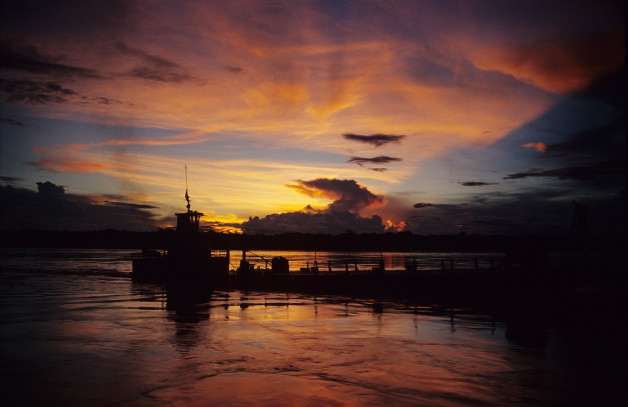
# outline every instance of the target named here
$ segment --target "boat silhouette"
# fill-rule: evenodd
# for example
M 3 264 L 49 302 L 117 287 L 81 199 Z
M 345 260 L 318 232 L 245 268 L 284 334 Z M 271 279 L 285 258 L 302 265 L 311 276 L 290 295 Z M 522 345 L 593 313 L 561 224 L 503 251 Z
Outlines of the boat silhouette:
M 187 186 L 187 167 L 186 170 L 186 187 L 185 198 L 187 202 L 187 212 L 175 213 L 177 219 L 175 236 L 166 248 L 158 249 L 145 249 L 132 257 L 132 278 L 137 281 L 165 282 L 170 285 L 195 286 L 219 285 L 227 282 L 229 274 L 229 250 L 212 248 L 208 239 L 203 238 L 204 230 L 200 226 L 200 219 L 204 213 L 191 210 L 190 199 Z

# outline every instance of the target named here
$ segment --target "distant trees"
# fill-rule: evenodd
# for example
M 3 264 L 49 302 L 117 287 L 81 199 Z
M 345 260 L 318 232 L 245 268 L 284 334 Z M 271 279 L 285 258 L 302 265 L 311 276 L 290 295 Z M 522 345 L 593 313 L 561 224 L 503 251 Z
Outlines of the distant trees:
M 230 234 L 214 232 L 199 233 L 198 239 L 208 246 L 233 250 L 290 250 L 345 251 L 407 251 L 506 252 L 532 244 L 543 247 L 550 252 L 566 252 L 569 248 L 569 236 L 490 236 L 465 234 L 451 235 L 418 235 L 410 232 L 357 234 L 352 232 L 348 232 L 337 235 L 298 233 L 286 233 L 269 235 Z M 2 232 L 1 247 L 78 248 L 126 248 L 130 249 L 151 248 L 161 249 L 171 246 L 178 236 L 174 230 L 162 229 L 154 232 L 135 232 L 115 230 L 85 231 L 48 231 L 26 230 Z M 588 239 L 587 247 L 591 250 L 610 250 L 622 246 L 621 239 L 605 238 Z

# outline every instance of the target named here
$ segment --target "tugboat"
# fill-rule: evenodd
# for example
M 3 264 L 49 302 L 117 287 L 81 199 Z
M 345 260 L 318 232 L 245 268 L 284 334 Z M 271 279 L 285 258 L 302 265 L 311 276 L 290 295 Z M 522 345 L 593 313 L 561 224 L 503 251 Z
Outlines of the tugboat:
M 185 198 L 187 202 L 187 211 L 182 213 L 175 213 L 177 219 L 176 232 L 167 248 L 159 250 L 145 249 L 132 257 L 132 277 L 134 281 L 166 282 L 169 286 L 189 287 L 202 286 L 219 287 L 227 282 L 229 273 L 229 250 L 217 250 L 210 247 L 209 240 L 199 225 L 200 219 L 203 213 L 191 210 L 190 199 L 187 186 L 187 168 L 186 171 L 186 187 Z

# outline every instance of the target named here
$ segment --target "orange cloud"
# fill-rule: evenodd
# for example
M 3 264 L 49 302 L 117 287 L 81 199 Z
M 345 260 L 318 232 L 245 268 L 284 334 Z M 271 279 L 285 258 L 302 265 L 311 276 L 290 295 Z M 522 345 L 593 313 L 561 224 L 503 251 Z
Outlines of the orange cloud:
M 100 162 L 88 162 L 76 160 L 68 157 L 61 157 L 57 158 L 51 158 L 28 162 L 30 165 L 41 168 L 48 172 L 52 173 L 56 172 L 87 173 L 101 170 L 112 167 L 111 165 Z
M 538 151 L 540 152 L 544 152 L 547 150 L 547 146 L 543 143 L 541 142 L 537 142 L 539 143 L 529 143 L 522 145 L 522 147 L 529 148 L 533 148 Z
M 624 64 L 625 46 L 625 32 L 611 31 L 585 37 L 559 38 L 551 38 L 535 43 L 515 46 L 484 49 L 472 56 L 472 61 L 480 68 L 490 70 L 497 70 L 513 76 L 523 81 L 553 92 L 564 93 L 580 90 L 588 86 L 606 74 L 614 72 Z
M 407 226 L 405 222 L 403 221 L 402 220 L 399 224 L 395 224 L 390 220 L 386 220 L 386 230 L 389 231 L 394 231 L 399 232 L 403 231 L 406 226 Z

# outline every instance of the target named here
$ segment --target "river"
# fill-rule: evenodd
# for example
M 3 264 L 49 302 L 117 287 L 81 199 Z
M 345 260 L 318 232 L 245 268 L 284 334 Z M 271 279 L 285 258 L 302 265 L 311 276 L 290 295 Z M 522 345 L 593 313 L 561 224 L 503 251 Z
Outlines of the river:
M 133 283 L 129 277 L 131 250 L 81 250 L 1 249 L 0 269 L 1 363 L 3 398 L 19 405 L 244 406 L 567 406 L 625 400 L 617 365 L 625 355 L 624 343 L 608 323 L 584 322 L 575 326 L 549 323 L 517 325 L 512 320 L 462 309 L 447 309 L 390 300 L 259 292 L 219 291 L 193 298 L 174 297 L 162 285 Z M 426 266 L 438 268 L 441 261 L 464 257 L 459 254 L 417 253 L 410 256 Z M 291 270 L 310 260 L 315 253 L 255 252 L 264 259 L 280 254 L 292 259 Z M 342 265 L 349 254 L 316 253 L 317 261 Z M 408 259 L 408 254 L 378 253 L 394 269 Z

